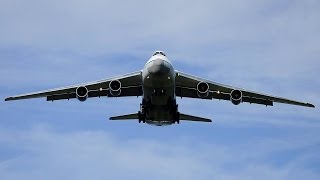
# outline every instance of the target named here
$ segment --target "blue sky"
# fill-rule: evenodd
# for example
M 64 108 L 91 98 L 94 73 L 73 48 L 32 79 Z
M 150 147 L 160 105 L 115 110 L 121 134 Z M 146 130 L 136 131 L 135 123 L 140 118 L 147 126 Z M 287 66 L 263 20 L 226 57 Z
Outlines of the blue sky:
M 3 100 L 7 96 L 95 80 L 139 70 L 156 49 L 165 51 L 176 69 L 219 82 L 266 93 L 309 102 L 319 106 L 320 81 L 318 77 L 320 65 L 320 2 L 315 0 L 297 1 L 283 0 L 201 1 L 110 1 L 106 0 L 80 1 L 73 0 L 37 1 L 1 0 L 0 8 L 0 96 Z M 209 101 L 178 99 L 180 111 L 214 119 L 212 124 L 187 122 L 167 127 L 155 127 L 135 122 L 110 122 L 107 117 L 138 111 L 141 98 L 90 99 L 83 103 L 76 100 L 49 102 L 42 99 L 8 102 L 0 102 L 0 180 L 34 179 L 191 179 L 320 179 L 320 121 L 319 108 L 314 109 L 278 104 L 271 107 L 246 104 L 235 106 L 230 102 L 213 100 Z

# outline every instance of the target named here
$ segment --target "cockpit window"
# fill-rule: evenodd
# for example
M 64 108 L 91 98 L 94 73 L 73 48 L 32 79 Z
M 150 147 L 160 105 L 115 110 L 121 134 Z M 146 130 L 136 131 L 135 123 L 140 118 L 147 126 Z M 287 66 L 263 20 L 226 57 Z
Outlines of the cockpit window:
M 161 51 L 157 51 L 152 55 L 154 56 L 159 54 L 165 56 L 167 56 Z

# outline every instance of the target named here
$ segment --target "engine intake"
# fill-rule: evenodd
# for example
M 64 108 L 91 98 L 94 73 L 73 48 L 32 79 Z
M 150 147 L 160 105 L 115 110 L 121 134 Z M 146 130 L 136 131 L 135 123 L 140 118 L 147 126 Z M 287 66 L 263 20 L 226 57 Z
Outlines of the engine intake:
M 200 98 L 204 98 L 208 96 L 209 94 L 209 85 L 205 82 L 199 82 L 197 85 L 197 91 L 198 91 L 197 93 Z
M 242 101 L 242 92 L 239 90 L 232 90 L 230 94 L 230 98 L 231 102 L 235 105 L 239 105 Z
M 83 102 L 84 101 L 87 99 L 88 95 L 88 90 L 85 86 L 81 86 L 77 88 L 76 91 L 76 96 L 78 100 Z
M 121 93 L 121 82 L 118 80 L 114 80 L 110 82 L 109 85 L 110 94 L 113 96 L 119 96 Z

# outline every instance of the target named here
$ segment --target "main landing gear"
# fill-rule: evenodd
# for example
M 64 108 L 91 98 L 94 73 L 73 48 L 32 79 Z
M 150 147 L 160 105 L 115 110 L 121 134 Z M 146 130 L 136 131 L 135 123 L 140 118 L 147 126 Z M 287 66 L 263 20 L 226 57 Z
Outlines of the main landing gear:
M 180 114 L 181 113 L 177 112 L 173 115 L 173 123 L 177 123 L 178 125 L 180 122 Z
M 143 123 L 147 122 L 145 121 L 146 119 L 146 115 L 150 106 L 151 103 L 149 99 L 149 101 L 145 101 L 144 98 L 142 102 L 140 105 L 140 111 L 138 111 L 138 113 L 139 123 L 143 122 Z
M 178 111 L 178 105 L 176 103 L 172 102 L 171 105 L 171 111 L 174 125 L 175 123 L 179 124 L 180 122 L 180 113 Z
M 138 115 L 139 123 L 146 123 L 146 117 L 150 110 L 152 109 L 151 102 L 152 101 L 148 100 L 147 101 L 143 99 L 142 103 L 140 105 L 140 111 L 138 111 Z M 180 114 L 178 110 L 178 105 L 174 102 L 176 101 L 171 101 L 169 98 L 168 103 L 167 110 L 171 113 L 172 117 L 172 123 L 175 124 L 175 123 L 179 124 L 180 122 Z
M 146 114 L 144 114 L 140 111 L 138 111 L 138 116 L 139 120 L 138 120 L 140 124 L 141 122 L 145 123 L 145 118 L 146 120 L 145 115 Z

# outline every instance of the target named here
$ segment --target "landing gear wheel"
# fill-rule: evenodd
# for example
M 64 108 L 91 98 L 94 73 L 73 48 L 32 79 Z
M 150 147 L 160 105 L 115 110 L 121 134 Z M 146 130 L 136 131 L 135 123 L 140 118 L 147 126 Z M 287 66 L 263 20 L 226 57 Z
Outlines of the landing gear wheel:
M 180 113 L 178 112 L 176 112 L 174 116 L 174 123 L 175 123 L 179 124 L 180 122 Z
M 141 114 L 141 111 L 138 112 L 139 123 L 143 122 L 144 124 L 145 122 L 145 116 L 142 112 Z

